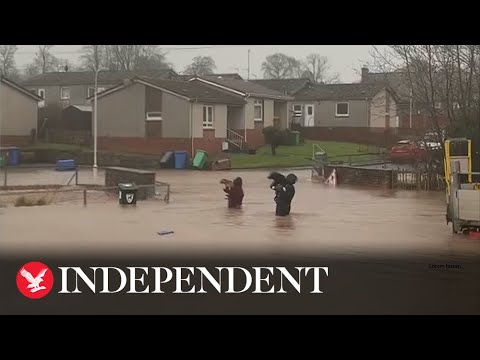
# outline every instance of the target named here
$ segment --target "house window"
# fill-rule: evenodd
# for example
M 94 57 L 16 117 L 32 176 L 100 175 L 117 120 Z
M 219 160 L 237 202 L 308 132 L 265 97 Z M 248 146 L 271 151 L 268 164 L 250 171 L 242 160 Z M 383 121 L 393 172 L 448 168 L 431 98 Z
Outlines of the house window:
M 89 87 L 88 89 L 87 98 L 93 97 L 95 93 L 95 87 Z M 106 90 L 105 89 L 104 87 L 97 87 L 97 94 L 102 92 Z
M 61 88 L 61 98 L 62 100 L 66 100 L 70 99 L 70 88 L 64 87 L 65 88 Z
M 38 96 L 39 96 L 43 99 L 45 99 L 46 95 L 46 93 L 45 89 L 38 89 Z
M 146 115 L 146 121 L 161 121 L 162 119 L 162 113 L 160 112 L 147 112 Z
M 203 128 L 206 129 L 213 129 L 214 127 L 213 108 L 213 106 L 204 106 L 203 109 Z
M 302 105 L 293 105 L 293 109 L 294 117 L 301 117 L 302 115 Z
M 336 117 L 348 117 L 349 115 L 349 103 L 347 102 L 336 103 Z
M 263 102 L 260 100 L 255 100 L 254 105 L 254 121 L 263 121 Z

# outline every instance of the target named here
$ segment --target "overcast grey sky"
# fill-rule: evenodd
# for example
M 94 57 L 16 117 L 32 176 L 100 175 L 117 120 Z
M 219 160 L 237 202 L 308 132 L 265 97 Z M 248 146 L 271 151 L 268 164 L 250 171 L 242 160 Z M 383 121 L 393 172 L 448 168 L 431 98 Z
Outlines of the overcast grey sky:
M 331 72 L 340 74 L 342 82 L 354 82 L 360 80 L 357 72 L 362 66 L 372 61 L 369 53 L 371 45 L 158 45 L 167 52 L 167 60 L 173 64 L 176 71 L 181 72 L 192 60 L 196 56 L 211 56 L 215 61 L 218 73 L 226 73 L 237 72 L 246 78 L 248 63 L 248 49 L 250 49 L 250 73 L 252 79 L 264 77 L 260 67 L 266 56 L 279 52 L 302 59 L 312 52 L 328 57 L 331 68 Z M 61 58 L 66 58 L 77 64 L 82 45 L 55 45 L 52 49 L 52 53 Z M 22 69 L 32 61 L 37 45 L 19 45 L 16 57 L 17 66 Z

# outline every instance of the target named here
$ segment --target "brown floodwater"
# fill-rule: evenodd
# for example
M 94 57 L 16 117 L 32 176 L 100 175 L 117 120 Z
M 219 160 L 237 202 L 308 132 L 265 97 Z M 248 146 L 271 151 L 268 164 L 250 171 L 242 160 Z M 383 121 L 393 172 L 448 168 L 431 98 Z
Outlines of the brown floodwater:
M 170 204 L 159 200 L 141 201 L 135 206 L 120 207 L 116 195 L 107 197 L 91 191 L 88 196 L 88 205 L 84 208 L 80 190 L 72 201 L 65 200 L 49 206 L 19 207 L 7 206 L 0 209 L 0 254 L 50 254 L 55 253 L 76 254 L 177 254 L 250 254 L 276 256 L 288 254 L 314 257 L 318 254 L 342 256 L 367 256 L 379 254 L 398 254 L 421 257 L 442 254 L 458 260 L 480 255 L 480 241 L 461 235 L 453 235 L 445 220 L 445 196 L 443 192 L 394 191 L 389 190 L 325 186 L 310 179 L 310 170 L 293 170 L 299 179 L 290 217 L 280 218 L 275 216 L 274 192 L 269 189 L 268 170 L 211 172 L 163 170 L 157 172 L 157 180 L 171 184 Z M 65 183 L 71 177 L 71 173 L 59 174 L 47 169 L 33 171 L 24 170 L 8 174 L 9 184 Z M 231 179 L 237 176 L 243 177 L 245 197 L 243 208 L 239 210 L 229 209 L 219 182 L 223 177 Z M 103 182 L 104 174 L 100 169 L 94 177 L 91 169 L 81 171 L 79 179 L 81 183 Z M 174 233 L 161 236 L 156 233 L 166 230 Z

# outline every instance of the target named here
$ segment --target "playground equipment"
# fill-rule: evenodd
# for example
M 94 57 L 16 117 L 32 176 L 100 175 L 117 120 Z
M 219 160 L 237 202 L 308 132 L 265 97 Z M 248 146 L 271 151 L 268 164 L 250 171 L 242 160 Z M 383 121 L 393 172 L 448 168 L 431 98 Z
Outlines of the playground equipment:
M 312 175 L 311 173 L 312 178 L 315 176 L 319 176 L 323 178 L 325 178 L 325 171 L 324 167 L 328 164 L 328 156 L 326 152 L 317 144 L 313 144 L 312 151 L 312 159 L 313 163 L 312 170 Z
M 452 223 L 452 229 L 453 233 L 473 231 L 477 232 L 480 231 L 480 183 L 476 183 L 472 182 L 473 176 L 480 176 L 480 172 L 472 172 L 472 163 L 471 140 L 462 138 L 463 139 L 450 139 L 445 141 L 445 160 L 444 158 L 446 188 L 447 210 L 446 218 L 447 224 Z
M 455 162 L 460 162 L 460 171 L 464 176 L 459 179 L 465 181 L 465 175 L 466 175 L 468 183 L 472 183 L 472 157 L 471 140 L 464 138 L 453 138 L 445 141 L 444 145 L 445 153 L 444 159 L 445 179 L 447 191 L 447 201 L 450 194 L 452 168 Z

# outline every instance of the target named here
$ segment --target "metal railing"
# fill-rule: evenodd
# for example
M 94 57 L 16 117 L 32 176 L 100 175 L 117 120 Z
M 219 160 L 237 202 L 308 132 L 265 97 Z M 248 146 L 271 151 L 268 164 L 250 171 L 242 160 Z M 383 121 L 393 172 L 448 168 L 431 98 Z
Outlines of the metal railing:
M 118 193 L 120 190 L 118 186 L 107 187 L 99 185 L 86 184 L 76 187 L 35 190 L 27 190 L 23 191 L 19 190 L 7 191 L 0 192 L 0 203 L 3 207 L 9 204 L 16 206 L 29 206 L 40 205 L 63 204 L 82 204 L 86 207 L 93 199 L 92 203 L 118 201 Z M 169 204 L 170 200 L 170 185 L 166 183 L 157 182 L 153 185 L 137 185 L 138 190 L 145 189 L 149 190 L 153 188 L 153 195 L 139 201 L 152 201 L 159 200 Z
M 0 168 L 0 174 L 3 174 L 3 181 L 0 180 L 0 200 L 13 200 L 15 203 L 15 197 L 40 197 L 44 200 L 42 205 L 47 205 L 44 203 L 56 203 L 60 198 L 64 200 L 59 202 L 68 202 L 68 199 L 77 199 L 82 194 L 84 206 L 87 202 L 87 195 L 93 192 L 97 194 L 100 192 L 114 194 L 118 194 L 118 186 L 107 187 L 101 184 L 89 183 L 81 183 L 79 177 L 80 165 L 73 170 L 59 172 L 55 171 L 52 164 L 44 165 L 19 166 L 11 167 L 7 165 Z M 169 204 L 171 189 L 170 184 L 156 180 L 154 184 L 142 185 L 136 185 L 141 193 L 146 193 L 147 198 L 160 199 Z M 30 170 L 37 171 L 42 169 L 51 170 L 46 172 L 46 178 L 34 180 L 36 183 L 29 183 L 25 180 L 30 178 L 31 174 Z
M 425 191 L 442 191 L 446 190 L 446 184 L 444 176 L 434 172 L 428 172 L 421 169 L 409 170 L 399 169 L 397 170 L 392 170 L 392 187 L 395 189 Z
M 9 185 L 9 170 L 10 166 L 6 165 L 0 168 L 0 172 L 3 176 L 3 178 L 0 186 L 0 190 L 7 190 L 11 187 L 26 188 L 30 187 L 35 188 L 58 186 L 64 186 L 79 185 L 79 169 L 78 165 L 74 170 L 63 171 L 58 173 L 63 174 L 73 172 L 70 178 L 63 184 L 58 183 L 52 184 L 46 184 L 42 185 L 38 184 L 34 185 Z M 10 168 L 14 171 L 12 173 L 18 173 L 17 170 L 34 170 L 43 169 L 47 167 L 43 165 L 31 165 L 29 166 L 23 166 L 19 167 L 15 166 Z M 74 184 L 71 183 L 74 181 Z
M 227 129 L 227 141 L 238 147 L 240 149 L 242 149 L 243 148 L 244 138 L 243 136 L 234 131 L 230 129 Z
M 390 162 L 387 154 L 377 153 L 366 153 L 362 154 L 354 154 L 344 155 L 329 157 L 329 163 L 333 165 L 364 166 L 370 165 L 387 164 Z
M 315 160 L 316 158 L 315 154 L 316 155 L 318 153 L 322 153 L 326 154 L 326 152 L 319 146 L 321 145 L 316 144 L 312 144 L 312 160 Z

